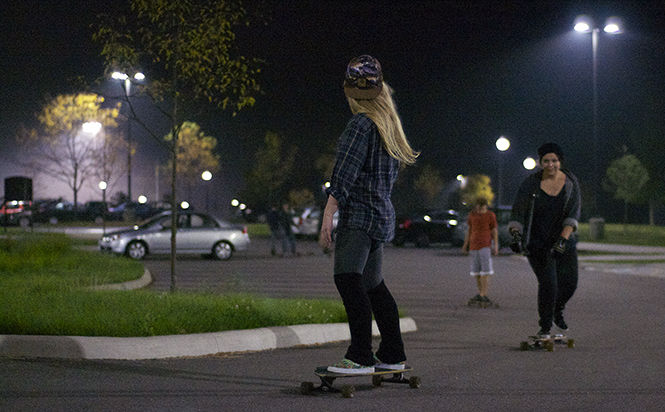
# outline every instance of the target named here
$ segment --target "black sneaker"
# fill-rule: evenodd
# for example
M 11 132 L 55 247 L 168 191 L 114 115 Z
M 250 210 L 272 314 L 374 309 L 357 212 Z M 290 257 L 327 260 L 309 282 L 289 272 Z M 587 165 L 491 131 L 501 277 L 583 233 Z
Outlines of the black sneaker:
M 568 330 L 568 327 L 565 321 L 564 321 L 562 313 L 558 313 L 554 318 L 554 323 L 557 328 L 564 332 Z

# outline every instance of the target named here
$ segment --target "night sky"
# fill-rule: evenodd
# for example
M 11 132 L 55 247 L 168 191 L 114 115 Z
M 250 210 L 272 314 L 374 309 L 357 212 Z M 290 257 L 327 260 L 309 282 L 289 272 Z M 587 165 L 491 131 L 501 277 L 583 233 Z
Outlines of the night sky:
M 447 183 L 458 174 L 486 173 L 496 181 L 499 161 L 504 163 L 504 198 L 509 204 L 520 180 L 527 174 L 520 164 L 526 156 L 536 156 L 536 148 L 545 141 L 557 141 L 566 152 L 566 164 L 584 182 L 596 178 L 592 165 L 592 37 L 571 30 L 576 16 L 588 13 L 600 25 L 612 14 L 622 18 L 625 32 L 618 36 L 599 35 L 598 54 L 599 133 L 601 166 L 620 155 L 622 145 L 637 145 L 645 125 L 664 132 L 665 60 L 665 2 L 659 1 L 582 2 L 554 1 L 471 2 L 451 1 L 369 2 L 337 1 L 267 1 L 272 16 L 268 27 L 259 27 L 240 39 L 244 54 L 259 57 L 267 61 L 261 83 L 265 94 L 258 97 L 256 106 L 235 116 L 214 112 L 196 119 L 208 133 L 218 138 L 222 161 L 220 178 L 215 180 L 215 197 L 222 203 L 238 192 L 257 143 L 268 130 L 279 132 L 289 143 L 298 147 L 303 171 L 310 169 L 319 153 L 337 139 L 350 115 L 341 87 L 346 62 L 358 54 L 371 54 L 382 62 L 385 79 L 396 91 L 395 96 L 407 136 L 414 147 L 422 152 L 417 166 L 434 165 Z M 108 1 L 25 1 L 2 2 L 0 58 L 3 79 L 0 97 L 2 128 L 0 135 L 0 178 L 24 173 L 16 163 L 12 142 L 19 123 L 31 125 L 46 96 L 73 91 L 68 80 L 80 74 L 91 80 L 104 71 L 98 48 L 91 42 L 89 25 L 99 12 L 113 10 Z M 150 193 L 154 187 L 154 158 L 164 157 L 157 145 L 139 133 L 133 193 Z M 35 183 L 35 197 L 53 197 L 46 179 Z M 493 143 L 502 134 L 513 143 L 509 151 L 500 155 Z M 315 176 L 294 176 L 299 183 L 315 186 Z M 96 196 L 92 188 L 84 199 Z M 126 190 L 122 181 L 116 189 Z

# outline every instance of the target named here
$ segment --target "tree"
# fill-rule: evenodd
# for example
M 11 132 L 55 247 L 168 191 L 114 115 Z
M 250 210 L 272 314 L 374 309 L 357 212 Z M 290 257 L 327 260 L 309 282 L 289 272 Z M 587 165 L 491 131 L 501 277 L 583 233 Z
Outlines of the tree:
M 112 129 L 116 128 L 120 105 L 109 108 L 102 108 L 103 98 L 92 93 L 60 95 L 48 101 L 38 115 L 39 129 L 20 129 L 17 139 L 27 156 L 23 164 L 31 169 L 50 176 L 67 184 L 73 192 L 74 206 L 78 204 L 78 192 L 90 178 L 100 173 L 98 160 L 105 145 L 106 136 L 112 136 Z M 101 133 L 92 133 L 84 130 L 84 123 L 97 122 L 102 126 Z
M 97 181 L 92 181 L 92 186 L 96 189 L 99 181 L 105 181 L 109 190 L 113 187 L 115 177 L 126 170 L 126 165 L 121 160 L 120 156 L 123 150 L 127 149 L 127 142 L 117 132 L 117 130 L 102 130 L 98 135 L 99 145 L 92 155 L 92 162 L 96 165 L 93 174 Z
M 184 119 L 192 118 L 193 102 L 205 102 L 223 110 L 231 109 L 233 113 L 253 105 L 260 88 L 256 79 L 260 71 L 260 61 L 253 58 L 249 59 L 238 54 L 236 48 L 236 32 L 242 27 L 248 26 L 252 19 L 240 0 L 217 1 L 169 0 L 128 0 L 132 11 L 120 16 L 100 15 L 100 22 L 92 38 L 103 46 L 101 53 L 105 59 L 108 72 L 120 70 L 126 73 L 135 72 L 141 63 L 149 66 L 150 80 L 146 91 L 157 100 L 167 104 L 166 108 L 156 105 L 171 121 L 170 135 L 178 137 Z M 171 158 L 171 200 L 172 210 L 177 210 L 177 158 L 179 141 L 173 138 L 169 148 Z M 173 213 L 171 229 L 171 292 L 176 288 L 175 258 L 176 242 L 176 215 Z M 128 98 L 131 114 L 158 141 L 160 134 L 150 130 L 146 123 L 137 118 Z
M 443 182 L 439 172 L 429 165 L 425 165 L 420 173 L 414 182 L 414 187 L 421 195 L 424 201 L 425 207 L 433 207 L 437 196 L 441 191 L 443 187 Z
M 247 203 L 252 204 L 254 208 L 265 209 L 284 199 L 286 194 L 286 185 L 294 165 L 296 150 L 292 147 L 284 149 L 281 136 L 273 132 L 267 132 L 264 139 L 264 145 L 259 148 L 255 156 L 254 167 L 247 173 L 245 181 L 246 188 L 243 194 Z
M 473 205 L 478 198 L 485 198 L 491 206 L 495 196 L 491 184 L 491 180 L 489 176 L 480 174 L 472 175 L 466 178 L 466 182 L 461 185 L 461 197 L 463 202 L 468 205 Z
M 311 190 L 307 189 L 294 189 L 289 191 L 288 196 L 288 201 L 289 205 L 295 209 L 302 208 L 314 204 L 315 200 L 314 195 Z
M 642 197 L 640 192 L 643 188 L 649 179 L 648 172 L 641 162 L 635 155 L 629 154 L 625 155 L 611 162 L 606 173 L 607 179 L 603 185 L 606 190 L 614 194 L 614 197 L 624 201 L 624 223 L 627 223 L 628 215 L 628 204 L 631 203 L 635 204 L 639 203 Z
M 219 168 L 219 156 L 213 152 L 217 144 L 217 139 L 204 133 L 196 122 L 184 122 L 179 129 L 177 152 L 177 173 L 180 181 L 184 183 L 188 191 L 200 181 L 200 176 L 203 171 L 207 170 L 213 173 L 217 172 Z M 165 136 L 166 142 L 171 142 L 173 138 L 172 132 Z M 167 167 L 169 171 L 172 168 L 171 159 Z M 188 193 L 188 197 L 191 197 L 191 193 Z

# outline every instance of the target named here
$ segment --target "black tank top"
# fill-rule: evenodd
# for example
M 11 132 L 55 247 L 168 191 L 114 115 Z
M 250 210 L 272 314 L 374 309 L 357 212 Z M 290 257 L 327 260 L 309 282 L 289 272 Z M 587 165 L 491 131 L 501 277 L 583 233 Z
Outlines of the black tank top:
M 555 196 L 551 196 L 539 188 L 536 196 L 529 244 L 528 249 L 533 251 L 538 250 L 548 249 L 552 247 L 560 235 L 563 228 L 563 211 L 565 200 L 565 187 Z

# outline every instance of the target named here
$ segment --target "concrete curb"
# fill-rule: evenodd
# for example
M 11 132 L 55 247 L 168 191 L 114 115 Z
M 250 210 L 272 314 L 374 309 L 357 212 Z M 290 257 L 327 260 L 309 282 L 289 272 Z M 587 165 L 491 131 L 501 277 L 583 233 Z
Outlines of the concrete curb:
M 136 280 L 119 283 L 98 285 L 90 287 L 91 290 L 130 290 L 139 289 L 148 286 L 153 280 L 151 273 L 149 272 L 147 268 L 144 268 L 144 273 L 142 277 Z
M 146 337 L 129 337 L 125 338 L 109 337 L 59 336 L 17 335 L 0 335 L 0 356 L 5 357 L 79 359 L 121 359 L 126 360 L 157 359 L 192 356 L 202 356 L 223 353 L 266 350 L 304 345 L 312 345 L 349 340 L 350 335 L 347 323 L 315 324 L 264 328 L 213 333 Z M 400 318 L 400 324 L 403 334 L 418 330 L 415 321 L 411 318 Z M 378 329 L 373 321 L 373 336 L 379 336 Z

